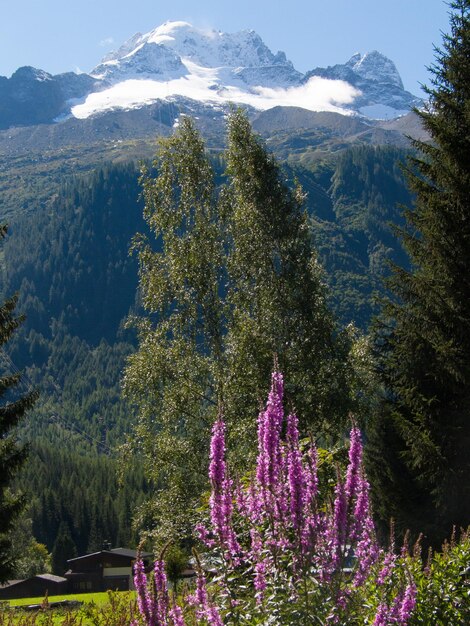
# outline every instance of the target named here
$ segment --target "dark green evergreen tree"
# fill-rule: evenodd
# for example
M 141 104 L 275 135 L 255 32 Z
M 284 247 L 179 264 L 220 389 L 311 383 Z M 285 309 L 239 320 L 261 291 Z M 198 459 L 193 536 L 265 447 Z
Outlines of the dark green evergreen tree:
M 52 569 L 54 574 L 62 576 L 67 571 L 68 567 L 67 561 L 77 556 L 77 550 L 71 534 L 69 525 L 64 520 L 60 524 L 57 535 L 52 552 Z
M 389 284 L 397 300 L 386 308 L 390 324 L 379 327 L 377 338 L 380 355 L 380 370 L 385 392 L 384 402 L 370 429 L 370 457 L 377 511 L 384 521 L 390 516 L 395 518 L 400 529 L 411 528 L 415 533 L 424 532 L 428 542 L 437 546 L 452 530 L 452 526 L 467 526 L 470 522 L 470 0 L 456 0 L 450 3 L 450 34 L 445 36 L 442 50 L 437 50 L 436 62 L 432 69 L 432 86 L 427 90 L 429 102 L 425 109 L 417 112 L 432 139 L 430 143 L 414 142 L 419 155 L 410 161 L 408 168 L 409 185 L 416 196 L 416 208 L 406 211 L 407 227 L 402 232 L 403 241 L 413 264 L 411 271 L 396 268 Z
M 0 375 L 0 399 L 2 403 L 0 407 L 0 582 L 5 581 L 11 574 L 13 570 L 15 557 L 10 550 L 11 539 L 9 533 L 24 504 L 24 500 L 9 489 L 11 481 L 25 459 L 25 449 L 18 445 L 12 431 L 24 414 L 33 404 L 37 396 L 36 392 L 32 391 L 21 396 L 17 391 L 21 377 L 19 373 L 10 373 L 5 365 L 9 360 L 4 352 L 3 347 L 21 323 L 23 318 L 15 316 L 16 297 L 12 297 L 4 302 L 0 309 L 0 348 L 3 366 Z M 7 229 L 3 225 L 0 229 L 0 236 L 4 237 Z

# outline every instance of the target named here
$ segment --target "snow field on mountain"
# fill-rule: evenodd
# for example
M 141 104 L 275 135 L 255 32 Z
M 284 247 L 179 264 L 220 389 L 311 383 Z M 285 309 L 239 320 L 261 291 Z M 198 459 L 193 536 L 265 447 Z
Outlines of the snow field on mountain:
M 231 102 L 249 105 L 257 109 L 265 110 L 275 106 L 299 106 L 312 111 L 331 111 L 346 114 L 352 113 L 341 106 L 349 104 L 361 93 L 344 81 L 313 77 L 304 85 L 287 88 L 272 88 L 260 86 L 248 87 L 243 81 L 234 79 L 230 68 L 211 68 L 199 66 L 187 59 L 181 59 L 188 70 L 188 74 L 180 78 L 164 81 L 159 81 L 147 78 L 124 80 L 103 91 L 93 93 L 86 97 L 82 103 L 72 106 L 71 111 L 74 117 L 82 119 L 115 107 L 127 109 L 137 108 L 160 99 L 167 99 L 174 96 L 180 96 L 199 101 L 221 105 Z

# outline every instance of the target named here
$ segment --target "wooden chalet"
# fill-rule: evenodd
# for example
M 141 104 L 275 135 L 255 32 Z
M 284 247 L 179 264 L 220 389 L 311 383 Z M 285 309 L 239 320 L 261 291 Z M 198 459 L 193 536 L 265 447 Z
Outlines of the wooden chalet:
M 124 548 L 116 548 L 114 549 L 106 549 L 93 553 L 71 559 L 67 561 L 70 568 L 64 575 L 68 582 L 68 593 L 97 592 L 111 590 L 125 591 L 134 589 L 133 578 L 133 564 L 137 557 L 138 551 Z M 151 553 L 141 553 L 144 563 L 147 566 L 151 557 Z
M 10 581 L 0 587 L 0 600 L 7 600 L 34 597 L 40 597 L 57 595 L 61 595 L 68 592 L 68 582 L 66 578 L 49 574 L 40 574 L 27 579 Z

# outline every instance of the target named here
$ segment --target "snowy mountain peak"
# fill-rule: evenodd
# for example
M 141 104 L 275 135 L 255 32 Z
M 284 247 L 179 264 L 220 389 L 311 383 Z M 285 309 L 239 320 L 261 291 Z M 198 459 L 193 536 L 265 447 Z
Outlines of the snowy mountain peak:
M 350 68 L 363 79 L 377 81 L 375 82 L 392 84 L 402 89 L 404 88 L 401 78 L 395 65 L 388 57 L 375 50 L 362 55 L 359 52 L 352 56 L 345 65 Z
M 182 59 L 187 59 L 196 64 L 207 68 L 226 67 L 234 68 L 239 67 L 263 67 L 275 65 L 286 65 L 292 67 L 291 63 L 287 61 L 285 54 L 281 51 L 274 55 L 264 43 L 257 33 L 252 30 L 247 30 L 232 34 L 210 29 L 199 29 L 184 21 L 168 21 L 144 35 L 136 34 L 115 52 L 110 53 L 103 59 L 102 64 L 112 61 L 117 61 L 135 53 L 143 47 L 153 44 L 164 47 Z
M 101 64 L 103 64 L 113 60 L 115 61 L 125 56 L 133 51 L 140 44 L 142 37 L 142 33 L 136 33 L 133 37 L 128 40 L 123 44 L 115 51 L 110 52 L 102 59 Z

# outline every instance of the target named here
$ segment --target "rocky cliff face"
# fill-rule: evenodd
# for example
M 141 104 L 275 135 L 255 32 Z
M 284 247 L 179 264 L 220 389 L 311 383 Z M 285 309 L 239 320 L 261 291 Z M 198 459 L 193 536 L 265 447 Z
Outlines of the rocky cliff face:
M 21 67 L 10 78 L 0 77 L 0 130 L 16 126 L 28 126 L 53 122 L 57 118 L 70 112 L 70 100 L 85 96 L 97 86 L 94 78 L 85 74 L 66 73 L 54 76 L 32 67 Z

